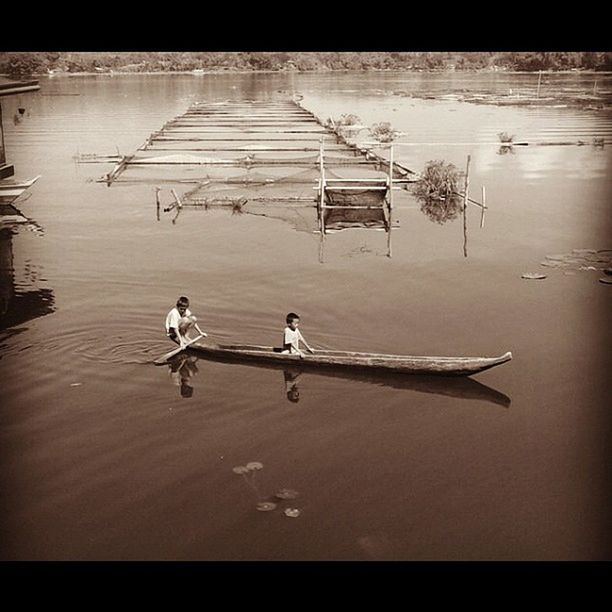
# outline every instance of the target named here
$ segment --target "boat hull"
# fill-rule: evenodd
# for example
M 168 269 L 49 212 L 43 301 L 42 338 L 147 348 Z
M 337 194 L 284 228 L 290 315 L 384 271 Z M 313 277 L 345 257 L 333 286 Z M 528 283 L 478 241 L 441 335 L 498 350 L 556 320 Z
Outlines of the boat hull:
M 305 353 L 303 358 L 298 355 L 286 354 L 273 347 L 246 345 L 218 345 L 196 342 L 190 346 L 189 350 L 214 358 L 233 361 L 262 362 L 291 365 L 298 365 L 302 368 L 329 368 L 357 370 L 384 373 L 453 376 L 467 376 L 481 372 L 511 360 L 512 356 L 510 352 L 498 357 L 448 357 L 387 355 L 340 351 L 317 350 L 314 354 Z

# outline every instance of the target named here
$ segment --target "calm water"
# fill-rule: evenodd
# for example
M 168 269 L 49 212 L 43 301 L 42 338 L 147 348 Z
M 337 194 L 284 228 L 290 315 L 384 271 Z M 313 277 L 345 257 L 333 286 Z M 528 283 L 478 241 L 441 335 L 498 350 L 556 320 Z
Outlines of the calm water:
M 502 108 L 396 96 L 392 91 L 499 91 L 535 87 L 537 75 L 343 74 L 327 75 L 107 76 L 44 79 L 39 94 L 3 100 L 6 149 L 20 180 L 43 175 L 19 209 L 36 223 L 0 234 L 2 295 L 9 305 L 0 330 L 2 524 L 1 559 L 277 559 L 282 560 L 609 559 L 610 393 L 610 287 L 598 282 L 601 271 L 541 268 L 543 258 L 581 248 L 610 249 L 611 147 L 527 147 L 499 156 L 496 133 L 505 130 L 524 141 L 611 138 L 611 113 L 560 108 Z M 279 90 L 302 92 L 304 105 L 323 118 L 354 112 L 366 125 L 387 120 L 404 133 L 400 160 L 418 172 L 430 159 L 443 159 L 463 168 L 467 154 L 472 156 L 470 183 L 475 195 L 486 184 L 489 210 L 482 230 L 477 209 L 469 209 L 468 259 L 463 257 L 462 221 L 434 224 L 409 196 L 400 199 L 396 213 L 402 227 L 393 233 L 393 259 L 386 258 L 386 234 L 353 229 L 327 238 L 324 264 L 318 261 L 318 237 L 286 221 L 224 211 L 185 210 L 174 225 L 167 214 L 156 221 L 154 185 L 104 185 L 92 182 L 112 166 L 74 164 L 75 152 L 131 153 L 152 133 L 195 101 L 271 97 Z M 171 348 L 162 331 L 165 314 L 183 292 L 213 340 L 269 344 L 277 343 L 288 310 L 300 312 L 304 334 L 313 346 L 407 354 L 498 355 L 511 349 L 514 361 L 465 381 L 321 376 L 272 369 L 189 359 L 173 372 L 150 362 Z M 256 505 L 283 488 L 300 493 L 270 512 L 257 512 Z M 593 77 L 566 75 L 546 85 L 590 91 Z M 231 468 L 255 461 L 264 465 L 249 478 L 234 473 Z M 29 109 L 23 121 L 14 125 L 11 118 L 21 102 Z M 549 274 L 543 282 L 520 279 L 530 270 Z M 289 401 L 286 392 L 297 381 L 300 402 Z M 298 517 L 285 516 L 287 508 L 301 511 Z M 601 76 L 598 88 L 611 87 Z

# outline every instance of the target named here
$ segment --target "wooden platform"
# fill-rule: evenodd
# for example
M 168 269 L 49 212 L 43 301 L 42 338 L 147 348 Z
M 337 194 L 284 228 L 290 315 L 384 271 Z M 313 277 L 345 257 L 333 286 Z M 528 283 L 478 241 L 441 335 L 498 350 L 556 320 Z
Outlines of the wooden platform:
M 98 181 L 106 184 L 147 182 L 156 185 L 157 218 L 160 219 L 159 184 L 173 194 L 174 203 L 163 208 L 164 212 L 176 209 L 177 215 L 183 207 L 229 207 L 240 212 L 249 212 L 253 203 L 286 207 L 310 207 L 316 211 L 316 222 L 322 241 L 326 233 L 355 228 L 383 230 L 388 233 L 388 255 L 391 255 L 390 229 L 398 224 L 392 220 L 393 190 L 406 188 L 417 179 L 417 174 L 393 160 L 393 147 L 384 149 L 386 158 L 369 148 L 350 142 L 339 129 L 334 129 L 295 100 L 284 98 L 265 100 L 235 100 L 196 103 L 151 134 L 135 152 L 120 158 L 112 169 Z
M 196 184 L 202 181 L 204 173 L 193 173 L 193 166 L 201 166 L 208 171 L 205 178 L 212 182 L 226 182 L 228 178 L 235 178 L 237 173 L 219 172 L 215 170 L 234 168 L 287 168 L 284 172 L 272 174 L 269 182 L 292 184 L 291 178 L 301 170 L 318 169 L 320 164 L 319 156 L 322 144 L 325 154 L 325 168 L 339 167 L 371 170 L 356 177 L 346 173 L 345 178 L 362 178 L 367 181 L 389 171 L 389 161 L 367 149 L 349 142 L 338 130 L 334 130 L 293 99 L 265 101 L 231 100 L 220 102 L 202 102 L 193 104 L 185 113 L 169 121 L 159 130 L 153 133 L 133 154 L 122 157 L 111 171 L 99 180 L 110 185 L 116 181 L 155 182 L 155 174 L 133 171 L 139 168 L 157 166 L 159 170 L 166 166 L 172 166 L 178 183 L 192 182 Z M 392 172 L 393 184 L 400 185 L 413 181 L 414 173 L 400 164 L 395 163 Z M 168 176 L 158 171 L 158 176 L 167 182 Z M 184 172 L 176 172 L 181 165 Z

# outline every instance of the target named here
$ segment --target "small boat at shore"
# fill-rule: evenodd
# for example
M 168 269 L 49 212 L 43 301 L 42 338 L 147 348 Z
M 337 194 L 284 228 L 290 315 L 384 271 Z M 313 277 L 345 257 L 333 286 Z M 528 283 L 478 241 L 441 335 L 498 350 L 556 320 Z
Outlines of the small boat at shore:
M 282 352 L 282 349 L 273 347 L 248 345 L 219 345 L 196 341 L 189 345 L 186 349 L 214 359 L 233 361 L 254 361 L 298 366 L 302 368 L 326 368 L 351 369 L 381 373 L 385 372 L 407 374 L 451 376 L 469 376 L 502 364 L 512 359 L 512 355 L 509 351 L 498 357 L 453 357 L 431 356 L 407 356 L 372 353 L 327 350 L 319 349 L 313 354 L 305 353 L 303 357 Z
M 34 178 L 24 182 L 20 183 L 10 180 L 4 179 L 0 181 L 0 196 L 14 196 L 16 197 L 32 186 L 33 184 L 37 182 L 41 175 L 39 175 Z

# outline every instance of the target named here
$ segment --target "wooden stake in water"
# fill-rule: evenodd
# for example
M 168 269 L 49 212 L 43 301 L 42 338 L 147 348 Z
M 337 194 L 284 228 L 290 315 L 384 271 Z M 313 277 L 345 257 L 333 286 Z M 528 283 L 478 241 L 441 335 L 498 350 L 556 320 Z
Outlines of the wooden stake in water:
M 391 248 L 391 242 L 392 220 L 393 198 L 393 175 L 394 149 L 392 143 L 390 146 L 389 171 L 388 179 L 387 183 L 388 187 L 388 221 L 389 225 L 387 242 L 388 250 L 387 255 L 390 259 L 392 255 Z
M 468 155 L 467 160 L 465 179 L 464 191 L 463 212 L 463 223 L 464 243 L 463 245 L 464 257 L 467 257 L 467 205 L 468 201 L 469 179 L 469 171 L 471 155 Z
M 182 208 L 182 203 L 180 199 L 175 190 L 176 189 L 171 189 L 171 191 L 174 196 L 176 204 L 179 209 Z
M 484 226 L 484 220 L 486 205 L 486 197 L 485 186 L 483 185 L 481 189 L 482 191 L 482 202 L 481 213 L 480 228 L 482 229 Z
M 537 96 L 535 97 L 539 98 L 540 92 L 540 88 L 542 73 L 541 69 L 539 72 L 538 84 L 537 89 Z
M 160 202 L 159 195 L 160 189 L 159 187 L 155 187 L 156 197 L 156 207 L 157 221 L 160 221 Z
M 325 182 L 323 150 L 323 140 L 321 137 L 320 144 L 320 153 L 319 157 L 320 169 L 320 226 L 321 236 L 323 237 L 325 233 L 325 221 L 324 217 L 325 201 Z

